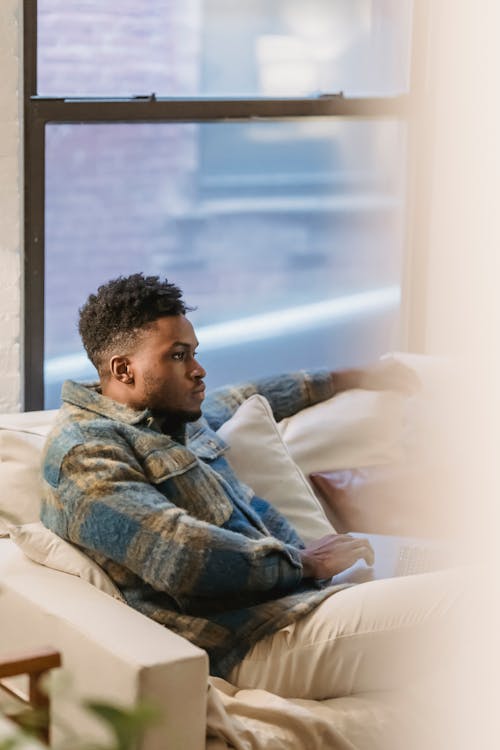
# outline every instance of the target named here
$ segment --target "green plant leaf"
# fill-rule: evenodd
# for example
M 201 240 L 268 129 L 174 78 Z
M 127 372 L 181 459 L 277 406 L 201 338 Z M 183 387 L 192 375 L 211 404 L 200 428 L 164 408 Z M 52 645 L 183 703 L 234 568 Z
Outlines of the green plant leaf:
M 34 709 L 30 708 L 26 708 L 15 713 L 12 718 L 15 718 L 15 720 L 26 734 L 37 735 L 41 729 L 45 729 L 49 723 L 49 717 L 47 708 L 40 708 Z
M 12 736 L 0 740 L 0 750 L 12 750 L 20 745 L 21 739 L 19 736 Z
M 160 718 L 159 712 L 152 706 L 145 704 L 140 704 L 132 708 L 121 708 L 104 702 L 88 701 L 83 705 L 92 713 L 103 721 L 110 729 L 114 736 L 116 744 L 113 750 L 134 750 L 141 736 L 146 729 L 159 722 Z

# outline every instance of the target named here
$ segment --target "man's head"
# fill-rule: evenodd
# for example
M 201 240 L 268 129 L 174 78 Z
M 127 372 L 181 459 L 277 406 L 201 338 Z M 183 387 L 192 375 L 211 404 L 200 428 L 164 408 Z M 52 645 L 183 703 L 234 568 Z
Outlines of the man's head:
M 182 300 L 182 292 L 177 286 L 154 276 L 144 277 L 141 273 L 126 277 L 120 277 L 100 286 L 96 295 L 92 294 L 80 311 L 79 330 L 87 354 L 99 373 L 103 394 L 115 400 L 137 409 L 149 408 L 156 413 L 177 422 L 193 421 L 201 415 L 200 407 L 204 396 L 203 378 L 206 372 L 195 360 L 195 351 L 198 344 L 192 325 L 184 316 L 189 309 Z

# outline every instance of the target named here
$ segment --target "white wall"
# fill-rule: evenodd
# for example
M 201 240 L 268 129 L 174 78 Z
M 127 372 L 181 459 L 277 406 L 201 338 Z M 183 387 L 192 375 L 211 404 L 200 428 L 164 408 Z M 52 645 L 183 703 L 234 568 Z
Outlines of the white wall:
M 20 0 L 1 0 L 0 7 L 0 204 L 0 412 L 17 411 L 21 408 L 21 338 L 22 282 L 22 254 L 21 250 L 22 206 L 21 114 L 22 98 L 20 94 L 22 83 L 20 59 L 21 51 Z
M 427 281 L 423 303 L 426 313 L 426 352 L 452 355 L 462 379 L 457 397 L 462 422 L 456 433 L 461 433 L 463 461 L 462 471 L 463 501 L 470 519 L 470 501 L 474 503 L 474 525 L 486 538 L 498 529 L 500 521 L 500 473 L 497 469 L 500 443 L 500 49 L 498 42 L 500 7 L 497 0 L 481 0 L 480 5 L 471 0 L 441 0 L 436 6 L 435 35 L 436 58 L 433 68 L 436 79 L 435 142 L 432 169 L 432 204 L 427 269 Z
M 500 444 L 500 49 L 498 42 L 500 7 L 498 0 L 440 0 L 432 3 L 434 12 L 435 146 L 432 156 L 431 216 L 426 273 L 422 304 L 425 311 L 425 345 L 427 352 L 448 354 L 454 359 L 456 376 L 447 379 L 451 396 L 450 441 L 456 458 L 450 470 L 456 491 L 450 495 L 450 512 L 463 520 L 463 556 L 471 562 L 481 561 L 484 565 L 475 569 L 473 587 L 475 598 L 469 608 L 473 626 L 464 618 L 459 648 L 461 671 L 449 693 L 456 693 L 447 748 L 494 747 L 497 743 L 497 700 L 490 688 L 500 669 L 500 614 L 498 540 L 500 521 L 500 473 L 498 469 Z
M 434 5 L 434 39 L 433 82 L 435 86 L 434 147 L 432 158 L 432 205 L 427 269 L 426 312 L 426 349 L 431 352 L 442 351 L 490 358 L 498 347 L 498 292 L 500 265 L 500 49 L 498 45 L 498 27 L 500 20 L 499 0 L 483 0 L 479 3 L 469 0 L 442 0 Z

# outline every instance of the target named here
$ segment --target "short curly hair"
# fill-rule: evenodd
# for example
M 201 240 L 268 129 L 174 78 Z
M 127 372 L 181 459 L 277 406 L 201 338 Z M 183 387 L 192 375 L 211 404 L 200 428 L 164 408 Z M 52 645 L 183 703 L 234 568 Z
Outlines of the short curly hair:
M 166 279 L 161 281 L 159 276 L 145 276 L 141 273 L 136 273 L 126 277 L 118 277 L 98 287 L 97 294 L 91 294 L 84 305 L 80 308 L 78 329 L 85 349 L 89 358 L 101 376 L 105 374 L 106 363 L 112 354 L 122 352 L 136 342 L 145 327 L 162 317 L 181 315 L 192 309 L 182 301 L 182 292 L 177 286 Z

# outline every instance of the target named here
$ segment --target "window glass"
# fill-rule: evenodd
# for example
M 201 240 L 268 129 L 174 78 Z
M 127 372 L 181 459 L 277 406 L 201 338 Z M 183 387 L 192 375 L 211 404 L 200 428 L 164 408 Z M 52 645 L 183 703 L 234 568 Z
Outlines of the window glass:
M 43 95 L 90 96 L 131 96 L 155 93 L 159 96 L 228 95 L 296 96 L 343 92 L 349 95 L 390 95 L 408 90 L 410 37 L 411 0 L 246 0 L 78 0 L 38 0 L 38 92 Z
M 397 345 L 399 302 L 403 242 L 406 133 L 404 124 L 393 120 L 305 120 L 200 124 L 51 124 L 46 131 L 46 174 L 45 381 L 47 409 L 58 404 L 61 382 L 66 378 L 84 379 L 95 375 L 82 351 L 77 330 L 77 311 L 89 293 L 110 278 L 139 271 L 166 276 L 182 288 L 187 302 L 199 308 L 190 315 L 200 339 L 200 360 L 208 371 L 208 387 L 290 369 L 350 365 L 373 358 Z

